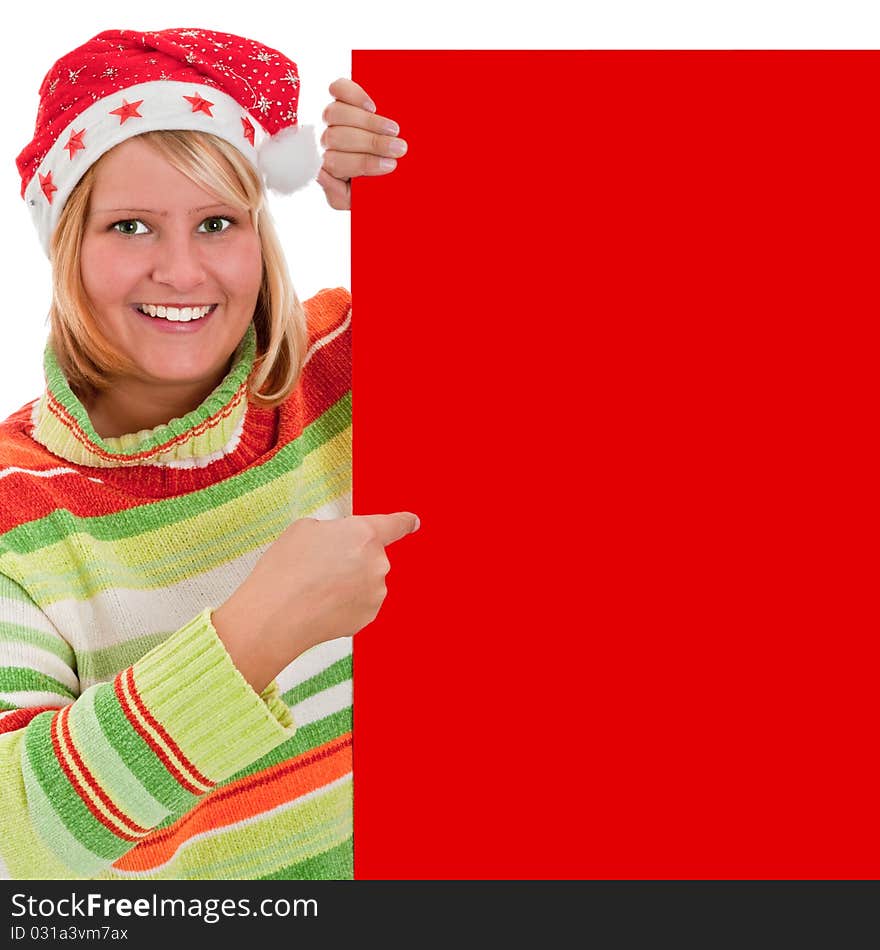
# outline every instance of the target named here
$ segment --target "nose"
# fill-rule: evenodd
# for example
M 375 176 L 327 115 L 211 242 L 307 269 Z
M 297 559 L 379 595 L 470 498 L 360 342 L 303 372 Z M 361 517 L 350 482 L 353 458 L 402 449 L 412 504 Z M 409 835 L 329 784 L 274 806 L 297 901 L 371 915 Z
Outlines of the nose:
M 158 284 L 163 284 L 184 293 L 197 288 L 205 281 L 206 271 L 198 238 L 185 227 L 181 229 L 168 229 L 155 244 L 152 272 L 152 278 Z

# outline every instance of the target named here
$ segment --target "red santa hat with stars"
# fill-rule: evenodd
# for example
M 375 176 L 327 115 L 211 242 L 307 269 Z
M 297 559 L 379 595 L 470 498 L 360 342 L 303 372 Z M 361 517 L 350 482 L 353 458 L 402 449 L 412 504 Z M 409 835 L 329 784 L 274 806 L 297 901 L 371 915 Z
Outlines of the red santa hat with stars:
M 238 148 L 261 174 L 266 187 L 279 194 L 291 194 L 317 176 L 321 162 L 312 127 L 298 125 L 297 114 L 300 81 L 296 64 L 282 53 L 253 40 L 230 34 L 194 28 L 176 28 L 157 31 L 111 30 L 100 33 L 57 61 L 46 75 L 39 90 L 40 102 L 33 139 L 15 159 L 22 181 L 21 194 L 37 228 L 44 251 L 49 255 L 50 240 L 66 202 L 82 174 L 104 153 L 132 136 L 156 129 L 191 129 L 212 133 Z

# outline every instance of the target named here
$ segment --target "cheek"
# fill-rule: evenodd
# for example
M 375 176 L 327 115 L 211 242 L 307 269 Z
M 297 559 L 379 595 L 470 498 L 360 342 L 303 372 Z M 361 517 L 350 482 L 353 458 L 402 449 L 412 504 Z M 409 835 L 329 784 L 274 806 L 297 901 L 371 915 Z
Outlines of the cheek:
M 131 269 L 124 257 L 113 253 L 98 240 L 84 238 L 80 254 L 80 272 L 85 291 L 93 301 L 113 301 L 121 295 L 125 296 L 135 276 L 129 273 Z
M 105 268 L 101 268 L 101 255 L 95 253 L 94 243 L 84 239 L 80 251 L 80 273 L 85 292 L 95 300 L 96 292 L 105 284 L 103 279 Z
M 253 295 L 258 293 L 262 278 L 262 257 L 259 239 L 256 235 L 248 235 L 248 239 L 237 242 L 234 252 L 229 256 L 229 263 L 226 269 L 231 284 L 239 293 Z

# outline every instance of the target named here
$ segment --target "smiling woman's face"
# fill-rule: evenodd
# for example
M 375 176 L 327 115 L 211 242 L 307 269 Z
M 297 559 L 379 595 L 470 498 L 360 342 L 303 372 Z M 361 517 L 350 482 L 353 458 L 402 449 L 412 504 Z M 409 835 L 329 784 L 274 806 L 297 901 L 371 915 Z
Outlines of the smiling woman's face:
M 261 285 L 262 259 L 259 238 L 246 212 L 217 200 L 136 137 L 121 143 L 104 156 L 97 171 L 81 248 L 82 281 L 104 336 L 139 367 L 139 382 L 202 388 L 220 383 L 231 356 L 253 317 Z M 176 323 L 138 313 L 138 304 L 217 305 L 210 317 L 188 323 Z

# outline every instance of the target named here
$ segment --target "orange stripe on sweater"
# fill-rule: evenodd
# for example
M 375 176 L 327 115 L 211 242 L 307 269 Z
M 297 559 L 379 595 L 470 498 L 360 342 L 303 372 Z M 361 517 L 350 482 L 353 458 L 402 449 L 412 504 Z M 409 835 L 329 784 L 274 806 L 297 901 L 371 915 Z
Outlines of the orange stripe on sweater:
M 307 318 L 309 346 L 342 324 L 351 308 L 351 294 L 344 288 L 333 288 L 320 291 L 306 302 L 305 306 Z
M 113 867 L 126 871 L 147 871 L 166 863 L 186 841 L 201 833 L 213 831 L 233 823 L 255 817 L 303 796 L 348 774 L 352 768 L 352 737 L 349 733 L 309 752 L 211 792 L 193 809 L 173 824 L 150 835 L 114 863 Z

